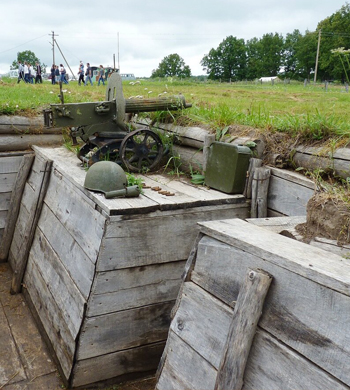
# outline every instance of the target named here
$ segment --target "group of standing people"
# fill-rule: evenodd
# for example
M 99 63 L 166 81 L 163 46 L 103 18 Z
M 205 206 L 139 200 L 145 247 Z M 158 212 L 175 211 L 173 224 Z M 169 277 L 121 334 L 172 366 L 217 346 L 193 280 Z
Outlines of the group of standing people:
M 84 65 L 82 61 L 80 61 L 80 63 L 78 73 L 79 77 L 78 79 L 78 83 L 80 86 L 82 82 L 83 83 L 85 87 L 90 82 L 91 86 L 93 85 L 92 76 L 93 76 L 92 71 L 92 69 L 89 62 L 86 65 L 86 70 L 84 73 Z M 99 87 L 101 80 L 104 86 L 105 84 L 105 71 L 103 65 L 100 65 L 97 77 L 98 85 Z
M 51 71 L 50 69 L 51 79 L 51 83 L 54 84 L 61 82 L 65 84 L 69 84 L 67 75 L 66 70 L 63 64 L 58 65 L 52 64 Z
M 42 70 L 41 65 L 37 61 L 35 65 L 36 66 L 33 66 L 27 62 L 22 63 L 18 62 L 18 82 L 19 84 L 22 79 L 25 83 L 29 83 L 33 84 L 35 79 L 35 84 L 40 83 L 42 83 Z

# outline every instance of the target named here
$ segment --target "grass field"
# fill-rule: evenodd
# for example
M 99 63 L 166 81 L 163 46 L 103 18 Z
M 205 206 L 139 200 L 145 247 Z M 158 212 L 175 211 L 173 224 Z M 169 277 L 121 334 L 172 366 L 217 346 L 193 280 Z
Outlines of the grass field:
M 125 98 L 136 97 L 141 98 L 183 94 L 187 102 L 192 104 L 192 108 L 184 110 L 171 116 L 171 120 L 176 120 L 179 124 L 196 125 L 203 125 L 215 132 L 221 131 L 228 126 L 237 125 L 250 126 L 272 132 L 285 132 L 306 139 L 319 140 L 331 137 L 348 137 L 350 133 L 350 119 L 349 114 L 350 94 L 346 92 L 345 86 L 330 84 L 326 88 L 325 84 L 310 84 L 296 83 L 286 84 L 282 82 L 273 84 L 245 83 L 215 83 L 207 82 L 199 83 L 177 80 L 147 80 L 139 80 L 140 83 L 123 83 L 123 90 Z M 41 113 L 42 109 L 48 108 L 50 104 L 59 103 L 59 86 L 46 81 L 42 84 L 17 84 L 16 79 L 4 79 L 0 84 L 0 115 L 6 114 L 33 115 Z M 96 85 L 90 86 L 78 86 L 75 80 L 64 86 L 65 103 L 93 101 L 100 101 L 105 99 L 105 87 Z M 153 117 L 161 114 L 153 112 Z

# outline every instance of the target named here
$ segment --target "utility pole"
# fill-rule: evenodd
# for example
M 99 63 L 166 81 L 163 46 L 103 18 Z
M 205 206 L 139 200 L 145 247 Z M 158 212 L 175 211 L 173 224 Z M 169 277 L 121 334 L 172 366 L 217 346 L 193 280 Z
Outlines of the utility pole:
M 118 51 L 118 71 L 120 74 L 120 70 L 119 55 L 119 31 L 117 34 L 118 40 L 117 44 L 118 43 L 117 47 Z
M 316 83 L 317 77 L 318 64 L 319 54 L 320 47 L 321 35 L 321 29 L 319 30 L 318 41 L 317 49 L 316 60 L 315 67 L 314 80 L 314 84 Z
M 48 34 L 52 36 L 52 43 L 49 43 L 52 45 L 53 57 L 53 64 L 55 64 L 55 53 L 54 49 L 55 45 L 55 34 L 53 30 L 52 33 L 53 34 Z M 57 34 L 56 36 L 58 36 Z

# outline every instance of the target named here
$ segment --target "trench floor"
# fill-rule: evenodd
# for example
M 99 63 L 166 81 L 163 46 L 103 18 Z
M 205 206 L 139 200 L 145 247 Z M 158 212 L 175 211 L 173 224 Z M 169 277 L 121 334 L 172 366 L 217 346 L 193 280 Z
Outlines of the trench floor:
M 8 263 L 0 263 L 0 390 L 59 390 L 66 389 L 60 377 L 57 369 L 49 353 L 28 307 L 22 294 L 10 295 L 10 289 L 12 277 L 12 272 Z M 154 377 L 133 382 L 113 385 L 103 388 L 105 390 L 153 390 L 156 383 Z

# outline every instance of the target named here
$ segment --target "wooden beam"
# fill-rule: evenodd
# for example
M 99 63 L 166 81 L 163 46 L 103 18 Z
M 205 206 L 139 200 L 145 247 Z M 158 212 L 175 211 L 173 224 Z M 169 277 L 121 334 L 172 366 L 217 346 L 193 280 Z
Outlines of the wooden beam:
M 32 165 L 34 160 L 34 156 L 33 152 L 32 154 L 27 154 L 23 156 L 16 178 L 15 185 L 12 191 L 10 201 L 7 217 L 3 234 L 2 239 L 0 245 L 0 262 L 6 261 L 9 251 L 19 211 L 23 192 L 26 181 Z
M 261 167 L 262 165 L 262 160 L 260 159 L 255 158 L 251 158 L 249 162 L 249 166 L 247 174 L 247 178 L 245 188 L 243 192 L 243 194 L 247 199 L 251 199 L 252 197 L 252 183 L 255 169 Z
M 240 390 L 243 385 L 243 378 L 246 365 L 253 340 L 259 319 L 262 313 L 264 302 L 272 280 L 272 276 L 263 270 L 256 269 L 254 270 L 248 270 L 245 281 L 240 289 L 235 308 L 232 322 L 229 331 L 225 348 L 219 368 L 214 390 Z
M 252 184 L 252 190 L 251 213 L 251 218 L 265 218 L 267 215 L 267 202 L 269 183 L 271 172 L 269 168 L 263 167 L 255 168 L 254 172 Z
M 42 178 L 41 185 L 37 193 L 37 197 L 35 206 L 27 224 L 24 236 L 24 241 L 23 241 L 18 255 L 16 268 L 14 271 L 11 287 L 11 294 L 15 294 L 21 292 L 22 283 L 32 242 L 34 237 L 35 230 L 40 216 L 44 200 L 48 186 L 53 162 L 52 160 L 46 160 L 43 165 Z

